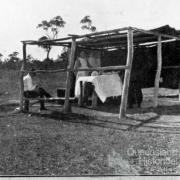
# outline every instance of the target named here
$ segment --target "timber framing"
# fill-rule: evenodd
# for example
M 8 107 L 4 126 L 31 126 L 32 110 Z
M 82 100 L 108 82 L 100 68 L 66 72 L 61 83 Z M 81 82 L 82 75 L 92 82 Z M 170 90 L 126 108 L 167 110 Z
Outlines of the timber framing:
M 136 28 L 134 27 L 124 27 L 126 28 L 121 28 L 107 31 L 103 31 L 84 35 L 74 35 L 70 34 L 69 37 L 51 40 L 37 41 L 32 40 L 22 41 L 23 44 L 30 45 L 48 45 L 46 44 L 53 46 L 65 46 L 70 47 L 72 42 L 72 38 L 76 39 L 76 41 L 77 47 L 88 48 L 92 49 L 95 48 L 100 50 L 103 49 L 107 49 L 107 47 L 110 47 L 116 45 L 120 47 L 128 45 L 127 44 L 127 33 L 130 28 L 133 32 L 133 39 L 134 39 L 133 43 L 134 45 L 138 45 L 141 43 L 149 43 L 157 41 L 157 37 L 160 36 L 162 41 L 175 39 L 173 40 L 180 40 L 180 36 L 171 35 L 157 32 L 154 30 L 150 31 Z
M 27 46 L 31 45 L 35 45 L 40 46 L 40 45 L 61 46 L 69 47 L 71 49 L 69 59 L 69 65 L 66 69 L 58 70 L 37 70 L 37 72 L 47 73 L 60 72 L 67 71 L 66 89 L 65 96 L 64 111 L 67 112 L 70 110 L 70 99 L 71 77 L 72 73 L 76 71 L 94 71 L 117 70 L 115 71 L 121 70 L 125 71 L 125 74 L 123 88 L 121 99 L 120 108 L 119 118 L 123 118 L 126 114 L 127 101 L 132 65 L 134 48 L 141 46 L 148 46 L 152 44 L 157 46 L 157 71 L 154 84 L 155 88 L 154 95 L 154 106 L 157 107 L 158 105 L 158 96 L 159 84 L 162 66 L 162 42 L 175 41 L 180 41 L 180 37 L 175 34 L 167 34 L 158 32 L 157 29 L 151 30 L 150 31 L 136 28 L 134 27 L 126 27 L 117 29 L 98 32 L 82 35 L 74 35 L 70 34 L 68 37 L 52 40 L 36 41 L 32 40 L 22 41 L 23 45 L 23 61 L 21 70 L 20 81 L 20 110 L 23 111 L 23 99 L 24 101 L 23 92 L 23 75 L 25 71 L 26 54 L 26 50 Z M 74 66 L 76 49 L 85 49 L 97 51 L 106 51 L 114 49 L 116 50 L 121 49 L 127 49 L 127 56 L 126 65 L 122 66 L 115 66 L 101 67 L 86 69 L 75 70 L 73 67 Z

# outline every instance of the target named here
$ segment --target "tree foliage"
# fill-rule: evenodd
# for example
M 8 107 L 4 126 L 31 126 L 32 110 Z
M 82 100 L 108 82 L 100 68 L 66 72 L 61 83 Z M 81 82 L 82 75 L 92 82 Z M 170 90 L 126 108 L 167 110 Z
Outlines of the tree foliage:
M 96 27 L 92 25 L 92 21 L 90 17 L 91 16 L 86 15 L 88 16 L 85 16 L 82 20 L 81 18 L 80 24 L 82 24 L 81 29 L 86 30 L 84 29 L 91 31 L 91 32 L 95 32 L 96 31 Z
M 2 59 L 3 55 L 4 54 L 0 53 L 0 63 L 2 63 Z
M 18 57 L 19 53 L 20 52 L 14 51 L 7 56 L 9 57 L 4 58 L 2 62 L 2 58 L 3 56 L 0 52 L 0 62 L 1 60 L 0 66 L 1 64 L 0 68 L 11 69 L 19 69 L 20 67 L 21 61 L 22 60 Z
M 34 59 L 32 55 L 30 54 L 28 54 L 26 58 L 27 63 L 28 62 L 32 62 Z
M 61 16 L 57 16 L 53 18 L 49 21 L 45 20 L 43 21 L 39 24 L 38 24 L 37 28 L 42 28 L 46 33 L 46 37 L 49 39 L 56 39 L 58 37 L 59 31 L 60 29 L 64 27 L 66 23 L 62 18 Z
M 21 59 L 18 57 L 19 53 L 20 52 L 15 51 L 14 52 L 8 55 L 9 59 L 9 61 L 13 62 L 17 62 Z
M 68 62 L 68 54 L 69 56 L 68 48 L 67 47 L 63 47 L 62 52 L 60 56 L 60 60 L 61 58 L 64 62 Z
M 39 41 L 52 40 L 58 38 L 58 36 L 60 29 L 64 27 L 66 23 L 62 18 L 61 16 L 57 16 L 48 21 L 47 20 L 43 20 L 40 24 L 38 24 L 37 28 L 40 28 L 44 30 L 45 32 L 45 36 L 41 36 L 43 37 L 39 38 Z M 46 44 L 42 45 L 39 46 L 42 47 L 47 53 L 47 59 L 49 59 L 49 55 L 51 48 L 51 46 Z
M 53 46 L 49 46 L 51 45 L 44 43 L 46 44 L 40 45 L 39 46 L 44 49 L 47 53 L 47 59 L 49 59 L 49 54 L 52 47 Z M 48 37 L 44 36 L 43 35 L 40 39 L 39 37 L 39 41 L 44 41 L 49 40 Z

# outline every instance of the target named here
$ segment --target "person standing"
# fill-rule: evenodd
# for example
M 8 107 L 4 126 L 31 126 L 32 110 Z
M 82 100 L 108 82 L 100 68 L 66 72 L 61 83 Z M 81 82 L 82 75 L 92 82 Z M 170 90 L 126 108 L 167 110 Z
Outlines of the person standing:
M 88 62 L 87 59 L 87 55 L 83 50 L 80 54 L 80 55 L 76 61 L 75 62 L 74 69 L 78 70 L 77 69 L 89 68 Z M 88 76 L 89 75 L 89 71 L 79 71 L 75 73 L 76 77 L 76 82 L 78 78 L 78 77 L 83 76 Z
M 77 60 L 75 62 L 74 68 L 75 70 L 80 69 L 86 69 L 90 68 L 90 66 L 87 59 L 87 54 L 83 51 L 82 51 L 79 56 Z M 84 103 L 88 103 L 88 98 L 90 95 L 91 87 L 90 89 L 91 85 L 87 82 L 86 81 L 83 85 L 83 93 L 82 91 L 83 101 Z M 82 76 L 89 76 L 90 74 L 90 72 L 88 71 L 77 71 L 75 74 L 76 78 L 75 83 L 76 81 L 75 86 L 75 93 L 76 95 L 80 93 L 79 86 L 77 83 L 78 78 Z

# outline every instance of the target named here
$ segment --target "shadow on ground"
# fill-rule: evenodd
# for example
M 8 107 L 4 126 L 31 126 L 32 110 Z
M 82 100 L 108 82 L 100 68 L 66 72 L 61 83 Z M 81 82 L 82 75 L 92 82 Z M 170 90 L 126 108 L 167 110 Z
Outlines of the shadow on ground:
M 153 126 L 149 126 L 149 124 L 156 123 L 154 124 L 158 123 L 158 117 L 162 115 L 164 116 L 167 115 L 173 116 L 174 115 L 178 116 L 180 113 L 180 105 L 175 105 L 177 106 L 160 106 L 156 108 L 152 108 L 140 109 L 137 108 L 128 110 L 129 115 L 130 114 L 143 113 L 152 112 L 157 113 L 159 116 L 151 118 L 145 121 L 134 119 L 129 119 L 131 118 L 119 120 L 118 119 L 114 120 L 115 119 L 109 118 L 110 119 L 88 117 L 84 115 L 82 115 L 71 113 L 65 114 L 55 108 L 52 107 L 47 110 L 49 111 L 39 112 L 38 111 L 38 107 L 33 107 L 31 112 L 29 114 L 30 116 L 41 117 L 48 119 L 51 119 L 68 123 L 81 124 L 106 128 L 117 130 L 126 131 L 148 132 L 157 133 L 166 133 L 168 132 L 174 134 L 180 134 L 180 126 L 174 127 L 174 128 L 170 126 L 164 127 L 159 127 L 159 125 L 157 125 L 157 127 Z M 0 108 L 0 117 L 6 116 L 11 112 L 17 107 L 17 104 L 11 104 L 6 105 L 1 105 Z M 144 129 L 141 128 L 146 128 Z

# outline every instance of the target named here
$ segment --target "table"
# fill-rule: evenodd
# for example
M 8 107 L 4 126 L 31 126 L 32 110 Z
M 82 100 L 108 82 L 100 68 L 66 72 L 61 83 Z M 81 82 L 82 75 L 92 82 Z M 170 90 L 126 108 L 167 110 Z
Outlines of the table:
M 118 74 L 109 74 L 107 75 L 91 76 L 87 76 L 79 77 L 76 83 L 75 88 L 75 96 L 79 98 L 79 105 L 82 105 L 82 99 L 83 85 L 85 82 L 89 82 L 93 84 L 94 88 L 93 96 L 92 101 L 93 106 L 96 106 L 97 104 L 97 97 L 104 103 L 108 97 L 113 97 L 120 96 L 122 93 L 122 82 Z

